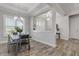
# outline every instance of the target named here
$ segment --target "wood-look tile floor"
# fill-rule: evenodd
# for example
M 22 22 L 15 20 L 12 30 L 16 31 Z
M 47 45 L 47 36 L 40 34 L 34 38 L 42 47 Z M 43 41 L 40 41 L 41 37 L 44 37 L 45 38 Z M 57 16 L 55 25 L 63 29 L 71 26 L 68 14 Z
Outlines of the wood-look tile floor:
M 73 39 L 68 40 L 64 40 L 60 39 L 62 40 L 57 40 L 57 47 L 55 48 L 52 47 L 39 42 L 37 42 L 33 40 L 31 40 L 31 50 L 28 51 L 27 49 L 23 51 L 18 53 L 18 56 L 79 56 L 79 40 Z M 3 56 L 11 56 L 13 52 L 10 52 L 8 55 L 7 48 L 7 44 L 6 43 L 4 44 L 0 44 L 0 55 Z

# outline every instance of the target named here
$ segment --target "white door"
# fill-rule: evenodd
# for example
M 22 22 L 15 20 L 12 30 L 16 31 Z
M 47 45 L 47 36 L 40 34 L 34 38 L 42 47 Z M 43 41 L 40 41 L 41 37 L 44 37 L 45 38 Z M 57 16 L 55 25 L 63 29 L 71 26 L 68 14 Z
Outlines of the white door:
M 69 30 L 70 34 L 70 38 L 74 38 L 79 39 L 79 15 L 73 15 L 75 16 L 71 16 L 69 19 L 69 23 L 70 27 L 69 25 L 70 32 Z

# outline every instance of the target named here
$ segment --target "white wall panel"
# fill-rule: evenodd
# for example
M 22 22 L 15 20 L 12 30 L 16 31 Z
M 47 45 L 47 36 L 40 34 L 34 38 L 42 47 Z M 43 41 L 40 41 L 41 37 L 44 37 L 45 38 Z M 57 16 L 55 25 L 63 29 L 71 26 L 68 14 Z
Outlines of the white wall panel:
M 70 26 L 70 38 L 74 38 L 79 39 L 79 15 L 73 15 L 75 16 L 71 16 L 69 20 Z

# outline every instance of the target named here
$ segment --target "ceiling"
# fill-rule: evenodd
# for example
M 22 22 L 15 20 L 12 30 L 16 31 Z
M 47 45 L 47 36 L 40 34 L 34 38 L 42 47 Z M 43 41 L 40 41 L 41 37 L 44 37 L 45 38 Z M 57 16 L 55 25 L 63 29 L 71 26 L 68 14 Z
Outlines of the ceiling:
M 52 8 L 55 8 L 56 10 L 57 11 L 61 13 L 65 13 L 63 14 L 66 15 L 77 14 L 78 13 L 79 15 L 79 3 L 51 3 L 51 7 L 50 4 L 50 2 L 49 4 L 47 3 L 0 3 L 0 12 L 5 13 L 14 14 L 18 15 L 16 14 L 21 15 L 33 15 L 31 16 L 36 15 L 42 13 L 45 11 L 46 11 Z M 61 11 L 62 12 L 60 12 L 60 11 Z
M 78 11 L 79 11 L 79 3 L 59 3 L 59 5 L 63 10 L 66 15 L 70 14 L 68 15 L 75 14 L 77 14 L 74 12 L 76 12 L 79 14 L 79 12 L 76 11 Z
M 0 11 L 2 12 L 15 14 L 24 14 L 25 15 L 32 11 L 33 9 L 37 7 L 38 3 L 30 3 L 32 4 L 28 3 L 1 3 L 0 6 Z
M 16 14 L 21 15 L 35 15 L 39 13 L 41 8 L 42 9 L 44 10 L 45 9 L 43 8 L 48 9 L 47 7 L 50 7 L 46 4 L 40 3 L 0 3 L 0 12 L 7 13 L 14 14 L 18 15 Z M 41 11 L 42 13 L 42 10 Z

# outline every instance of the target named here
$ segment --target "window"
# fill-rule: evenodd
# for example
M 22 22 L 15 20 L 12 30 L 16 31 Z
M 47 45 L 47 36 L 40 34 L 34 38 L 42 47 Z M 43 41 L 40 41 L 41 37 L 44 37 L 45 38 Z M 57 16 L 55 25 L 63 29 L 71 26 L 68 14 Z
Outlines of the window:
M 24 21 L 23 17 L 21 17 L 15 16 L 17 17 L 10 16 L 6 16 L 5 19 L 5 34 L 10 34 L 12 32 L 16 31 L 15 28 L 15 26 L 17 26 L 22 29 L 23 29 L 23 32 L 24 30 L 23 26 L 24 28 Z

